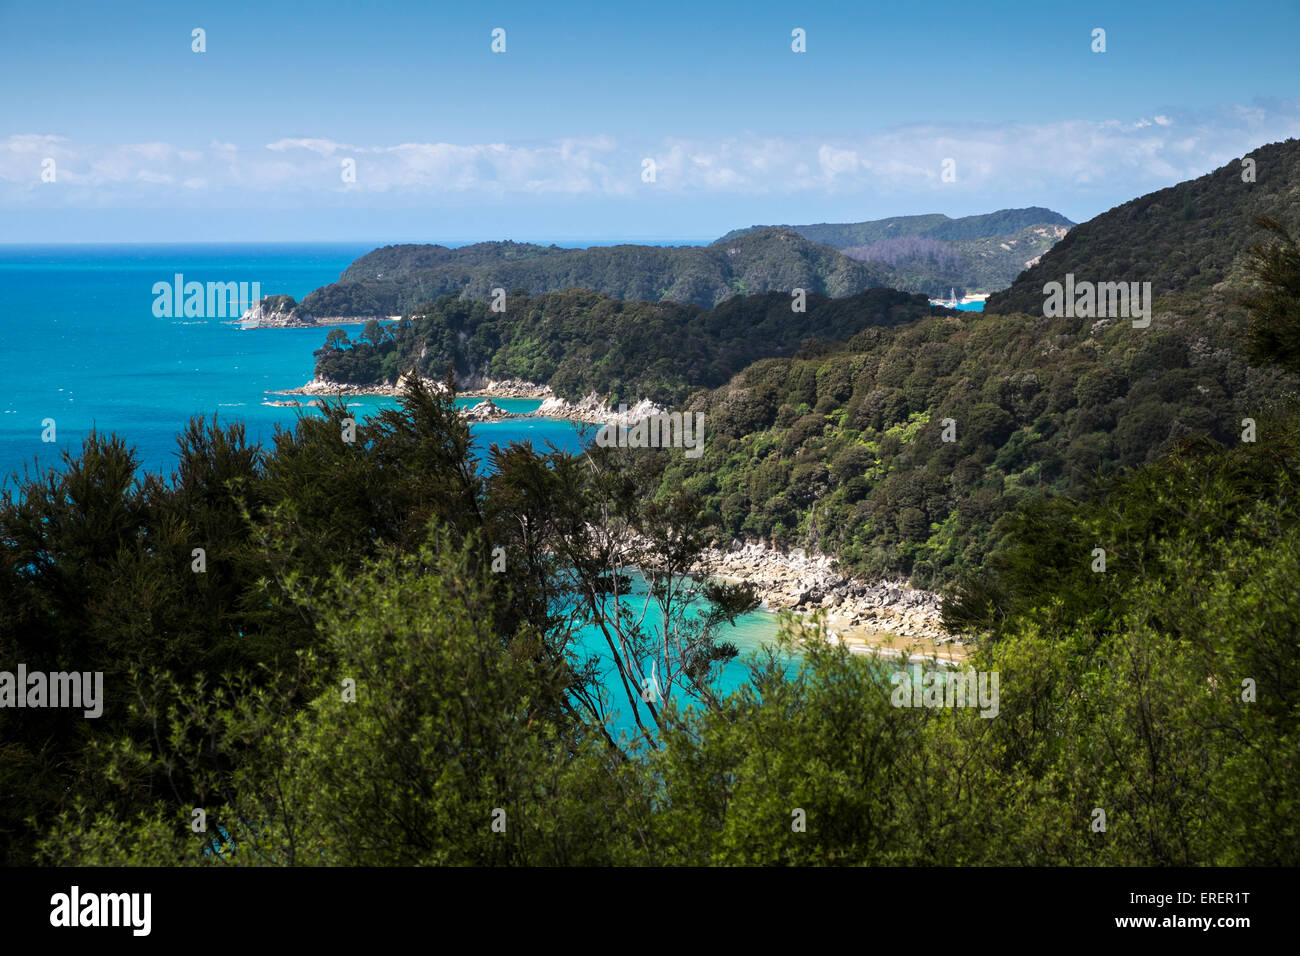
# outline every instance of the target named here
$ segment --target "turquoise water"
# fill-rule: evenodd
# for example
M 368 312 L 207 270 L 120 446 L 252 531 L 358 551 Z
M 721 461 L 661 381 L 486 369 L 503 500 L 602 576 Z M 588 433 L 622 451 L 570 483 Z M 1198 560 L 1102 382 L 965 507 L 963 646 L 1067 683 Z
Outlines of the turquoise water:
M 171 283 L 178 272 L 186 282 L 259 282 L 262 295 L 286 293 L 297 298 L 336 279 L 353 260 L 373 248 L 372 244 L 252 245 L 0 246 L 0 475 L 58 465 L 61 449 L 77 450 L 90 428 L 117 433 L 136 449 L 142 470 L 169 473 L 175 464 L 176 435 L 192 415 L 216 413 L 221 421 L 244 421 L 250 439 L 270 444 L 276 423 L 288 428 L 300 414 L 319 414 L 313 408 L 271 407 L 262 402 L 294 398 L 269 393 L 302 385 L 313 377 L 313 351 L 322 345 L 328 328 L 242 330 L 219 319 L 155 318 L 153 283 Z M 541 450 L 549 443 L 570 451 L 578 451 L 578 433 L 572 423 L 546 418 L 472 424 L 477 451 L 482 454 L 490 444 L 525 439 Z M 762 612 L 749 615 L 721 636 L 739 645 L 743 658 L 776 635 L 776 616 Z M 398 402 L 389 398 L 359 397 L 346 400 L 362 419 Z M 735 661 L 723 670 L 717 686 L 725 692 L 747 678 L 745 667 Z M 506 411 L 530 412 L 540 404 L 537 400 L 496 399 Z M 55 419 L 55 442 L 41 441 L 46 418 Z M 634 726 L 626 712 L 614 725 L 623 730 Z M 591 653 L 607 654 L 602 641 L 590 645 Z M 482 399 L 464 397 L 457 403 L 471 406 Z
M 327 329 L 240 330 L 217 319 L 167 319 L 154 317 L 152 285 L 181 272 L 187 281 L 260 281 L 262 294 L 286 293 L 299 297 L 337 276 L 366 246 L 124 246 L 0 247 L 0 365 L 4 370 L 4 387 L 0 395 L 0 475 L 38 461 L 41 466 L 57 465 L 61 449 L 78 447 L 91 427 L 119 434 L 136 447 L 143 468 L 169 472 L 174 462 L 175 436 L 191 415 L 217 413 L 220 420 L 245 420 L 251 438 L 269 442 L 275 423 L 292 424 L 297 410 L 262 406 L 266 391 L 300 386 L 312 378 L 313 351 L 322 345 Z M 41 442 L 43 419 L 55 419 L 55 442 Z
M 288 427 L 306 409 L 263 405 L 264 401 L 291 398 L 267 393 L 300 386 L 313 378 L 313 352 L 322 345 L 328 328 L 242 330 L 219 319 L 156 318 L 152 285 L 182 273 L 186 282 L 259 282 L 262 295 L 285 293 L 297 298 L 336 279 L 355 258 L 371 250 L 372 244 L 250 245 L 181 245 L 0 246 L 0 363 L 4 383 L 0 395 L 0 477 L 28 467 L 57 465 L 62 449 L 76 449 L 92 427 L 119 434 L 136 448 L 143 470 L 169 472 L 175 461 L 175 437 L 192 415 L 216 413 L 221 421 L 244 420 L 250 438 L 269 444 L 277 423 Z M 564 423 L 538 421 L 522 427 L 518 436 L 576 449 L 573 428 Z M 500 422 L 474 427 L 485 443 L 516 437 Z M 355 399 L 364 418 L 378 408 L 397 404 L 391 399 Z M 54 442 L 42 442 L 45 418 L 55 420 Z M 509 410 L 529 411 L 539 403 L 501 402 Z
M 778 629 L 777 615 L 757 610 L 739 618 L 734 626 L 721 626 L 716 633 L 717 639 L 735 644 L 739 652 L 739 657 L 720 668 L 713 684 L 714 692 L 724 696 L 748 680 L 749 672 L 745 662 L 754 658 L 764 647 L 774 642 Z M 592 626 L 582 632 L 578 640 L 579 656 L 599 655 L 602 683 L 606 689 L 607 712 L 611 715 L 610 728 L 615 735 L 622 733 L 631 738 L 638 732 L 631 708 L 604 636 L 597 627 Z M 696 701 L 687 694 L 679 680 L 672 686 L 670 699 L 679 709 L 697 706 Z M 635 586 L 633 596 L 624 602 L 639 613 L 644 601 L 644 588 Z M 641 719 L 647 728 L 653 728 L 653 720 L 642 706 Z M 790 655 L 781 654 L 777 657 L 786 664 L 787 671 L 796 663 Z M 656 606 L 652 603 L 650 612 L 646 616 L 647 623 L 658 619 Z M 649 678 L 651 671 L 648 664 L 643 668 L 644 675 Z M 663 632 L 647 628 L 657 636 Z

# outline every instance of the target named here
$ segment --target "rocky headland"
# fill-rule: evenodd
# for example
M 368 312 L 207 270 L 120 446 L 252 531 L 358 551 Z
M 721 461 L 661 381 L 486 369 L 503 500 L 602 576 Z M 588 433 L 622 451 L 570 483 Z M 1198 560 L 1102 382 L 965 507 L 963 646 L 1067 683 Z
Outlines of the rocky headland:
M 330 316 L 318 317 L 302 312 L 291 295 L 272 295 L 264 297 L 244 312 L 242 316 L 227 323 L 240 325 L 245 328 L 300 328 L 365 324 L 375 316 Z M 399 319 L 401 316 L 388 316 L 387 319 Z

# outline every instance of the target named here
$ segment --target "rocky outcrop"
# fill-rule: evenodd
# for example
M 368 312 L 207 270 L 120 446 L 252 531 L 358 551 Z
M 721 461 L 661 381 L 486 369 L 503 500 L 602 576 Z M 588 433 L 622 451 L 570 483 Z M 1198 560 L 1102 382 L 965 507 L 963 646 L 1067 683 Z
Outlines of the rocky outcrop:
M 302 327 L 315 326 L 313 317 L 294 315 L 298 305 L 292 296 L 285 295 L 273 295 L 264 297 L 253 305 L 238 319 L 233 321 L 245 327 L 268 328 Z
M 457 381 L 459 394 L 466 397 L 474 397 L 544 399 L 553 397 L 553 392 L 549 385 L 542 385 L 518 379 L 492 380 L 482 376 L 468 376 Z
M 281 395 L 297 395 L 337 397 L 368 396 L 395 397 L 401 395 L 405 388 L 407 376 L 399 376 L 396 385 L 359 385 L 335 382 L 322 379 L 314 379 L 299 388 L 281 390 L 271 393 Z M 432 391 L 438 392 L 445 391 L 446 387 L 445 383 L 426 377 L 422 377 L 425 386 Z
M 665 409 L 647 399 L 642 400 L 633 406 L 621 405 L 616 409 L 612 408 L 596 392 L 592 392 L 576 402 L 553 396 L 546 399 L 538 409 L 529 414 L 534 417 L 566 419 L 596 424 L 617 424 L 627 428 L 646 417 L 664 414 Z
M 733 541 L 730 547 L 707 549 L 701 567 L 720 578 L 752 583 L 767 610 L 826 611 L 829 621 L 840 627 L 886 632 L 905 638 L 941 644 L 964 643 L 964 638 L 950 636 L 940 625 L 940 596 L 912 588 L 902 581 L 872 583 L 844 576 L 835 570 L 833 559 L 823 555 L 810 555 L 801 549 L 780 553 L 761 544 Z
M 276 391 L 271 394 L 286 395 L 301 395 L 327 397 L 380 396 L 390 396 L 398 393 L 393 386 L 361 386 L 318 379 L 314 379 L 299 388 Z
M 313 316 L 305 312 L 291 295 L 272 295 L 264 297 L 247 310 L 239 319 L 232 320 L 230 324 L 239 324 L 246 328 L 301 328 L 363 324 L 377 317 L 373 316 Z M 388 316 L 387 319 L 399 319 L 401 316 Z
M 490 398 L 462 411 L 463 416 L 471 422 L 499 421 L 504 419 L 517 417 L 514 413 L 506 412 L 494 403 Z

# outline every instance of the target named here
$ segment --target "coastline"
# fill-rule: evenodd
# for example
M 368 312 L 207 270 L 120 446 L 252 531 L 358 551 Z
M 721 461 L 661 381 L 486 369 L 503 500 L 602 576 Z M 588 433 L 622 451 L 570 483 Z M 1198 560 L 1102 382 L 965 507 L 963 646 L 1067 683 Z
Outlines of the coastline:
M 302 386 L 288 389 L 268 390 L 266 394 L 335 397 L 365 396 L 396 397 L 401 396 L 408 378 L 404 375 L 393 385 L 357 385 L 313 378 Z M 508 398 L 530 398 L 545 399 L 554 395 L 549 386 L 513 379 L 496 381 L 479 378 L 465 379 L 467 387 L 456 392 L 457 397 Z M 446 383 L 423 376 L 422 381 L 431 391 L 446 392 Z
M 595 391 L 575 402 L 556 396 L 549 386 L 517 379 L 489 380 L 480 376 L 463 379 L 467 387 L 456 390 L 456 398 L 481 398 L 486 401 L 464 411 L 477 420 L 502 420 L 514 418 L 547 418 L 598 425 L 615 424 L 628 427 L 643 418 L 664 413 L 666 409 L 648 400 L 643 400 L 621 412 L 611 408 Z M 316 379 L 296 388 L 269 390 L 264 394 L 280 396 L 305 396 L 315 401 L 269 401 L 264 404 L 305 407 L 319 404 L 321 398 L 380 397 L 399 397 L 405 388 L 406 376 L 401 376 L 394 385 L 362 386 Z M 503 398 L 541 399 L 542 403 L 536 410 L 524 413 L 508 412 L 496 407 L 491 400 Z M 446 383 L 425 377 L 422 382 L 432 390 L 445 393 Z

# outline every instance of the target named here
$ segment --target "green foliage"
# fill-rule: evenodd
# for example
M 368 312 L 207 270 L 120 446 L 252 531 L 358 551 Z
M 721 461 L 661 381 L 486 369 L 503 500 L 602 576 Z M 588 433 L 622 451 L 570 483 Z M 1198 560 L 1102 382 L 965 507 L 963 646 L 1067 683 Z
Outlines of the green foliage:
M 938 298 L 955 288 L 959 294 L 996 291 L 1007 287 L 1028 264 L 1042 255 L 1074 224 L 1064 217 L 1038 206 L 954 219 L 939 214 L 899 217 L 868 222 L 755 228 L 731 231 L 714 245 L 726 244 L 760 229 L 789 229 L 812 241 L 841 249 L 849 258 L 889 270 L 887 284 L 895 288 Z
M 1176 299 L 1163 300 L 1179 319 L 1144 331 L 1096 320 L 971 314 L 926 316 L 904 325 L 868 328 L 843 343 L 753 364 L 720 388 L 691 395 L 684 407 L 705 415 L 711 429 L 701 462 L 713 478 L 702 500 L 720 538 L 774 538 L 780 524 L 783 542 L 839 555 L 844 566 L 866 578 L 906 575 L 919 585 L 941 586 L 978 569 L 1000 538 L 994 524 L 1028 498 L 1042 494 L 1083 494 L 1097 481 L 1157 459 L 1190 434 L 1225 443 L 1238 441 L 1243 417 L 1259 418 L 1295 399 L 1297 379 L 1278 369 L 1251 366 L 1235 346 L 1246 319 L 1231 285 L 1193 305 Z M 818 463 L 826 469 L 815 516 L 801 526 L 794 471 L 805 478 Z M 662 488 L 678 487 L 694 464 L 666 457 Z M 952 521 L 963 543 L 930 539 L 929 526 Z M 956 443 L 941 441 L 945 418 L 956 421 Z M 875 457 L 840 457 L 846 450 L 871 446 Z
M 1251 249 L 1249 268 L 1263 287 L 1243 297 L 1243 302 L 1253 315 L 1248 333 L 1251 358 L 1258 362 L 1276 363 L 1293 371 L 1300 371 L 1300 245 L 1281 223 L 1268 217 L 1257 217 L 1256 224 L 1276 236 L 1279 240 L 1273 245 L 1259 245 Z
M 540 587 L 546 609 L 565 605 L 567 572 L 599 591 L 617 577 L 582 569 L 620 567 L 602 543 L 606 528 L 631 520 L 651 547 L 657 594 L 677 587 L 671 571 L 696 555 L 701 528 L 682 521 L 697 506 L 687 498 L 649 504 L 637 477 L 652 460 L 538 458 L 521 445 L 498 451 L 484 500 L 485 525 L 460 531 L 435 516 L 417 546 L 361 555 L 366 538 L 336 541 L 338 564 L 323 577 L 284 569 L 283 602 L 310 623 L 311 641 L 275 667 L 207 666 L 180 678 L 151 667 L 118 676 L 132 691 L 126 708 L 52 767 L 15 758 L 16 726 L 6 722 L 1 779 L 11 793 L 25 771 L 32 828 L 8 844 L 9 860 L 110 865 L 1295 865 L 1299 862 L 1300 672 L 1300 595 L 1292 585 L 1300 570 L 1300 413 L 1261 421 L 1261 442 L 1224 448 L 1190 441 L 1086 502 L 1042 501 L 1001 522 L 1002 547 L 979 593 L 951 606 L 985 634 L 972 666 L 998 678 L 997 707 L 900 708 L 890 675 L 910 662 L 862 657 L 824 640 L 819 622 L 785 621 L 784 643 L 751 661 L 752 682 L 688 709 L 668 700 L 645 747 L 613 747 L 599 713 L 571 705 L 582 675 L 560 656 L 568 617 L 527 612 Z M 104 547 L 76 530 L 101 525 L 123 493 L 124 448 L 97 442 L 66 484 L 87 505 L 85 474 L 99 475 L 101 506 L 64 519 L 65 540 Z M 482 560 L 484 538 L 515 528 L 543 533 L 509 545 L 524 567 L 504 589 Z M 934 490 L 922 476 L 890 475 L 911 512 L 926 516 Z M 423 453 L 391 421 L 368 439 L 400 460 Z M 271 520 L 266 559 L 276 566 L 296 540 Z M 413 388 L 406 417 L 437 416 L 440 401 Z M 711 614 L 719 620 L 750 605 L 722 595 Z M 1094 543 L 1110 553 L 1105 574 L 1089 568 Z M 869 466 L 870 458 L 844 449 L 832 461 Z M 0 579 L 20 595 L 23 562 Z M 193 807 L 207 810 L 207 832 L 192 831 Z M 436 448 L 459 448 L 451 421 Z M 952 524 L 942 521 L 931 537 L 952 544 Z M 448 459 L 439 482 L 464 482 Z M 1092 829 L 1096 808 L 1106 811 L 1106 831 Z M 51 738 L 77 744 L 74 727 Z M 582 487 L 579 509 L 562 507 Z
M 1229 239 L 1225 258 L 1185 233 L 1225 202 L 1249 206 L 1253 192 L 1216 193 L 1196 186 L 1121 213 L 1153 229 L 1126 262 L 1153 263 L 1181 240 L 1198 261 L 1164 276 L 1157 326 L 1013 315 L 951 316 L 884 289 L 844 300 L 812 299 L 805 327 L 778 294 L 712 308 L 615 303 L 577 290 L 527 300 L 526 323 L 448 296 L 391 331 L 367 324 L 356 344 L 331 334 L 324 360 L 389 363 L 426 347 L 443 372 L 487 362 L 577 391 L 598 381 L 615 395 L 659 388 L 709 417 L 703 458 L 591 447 L 581 456 L 497 447 L 480 475 L 451 397 L 412 381 L 401 402 L 341 441 L 342 405 L 305 417 L 266 450 L 246 444 L 242 428 L 195 420 L 180 437 L 177 472 L 135 480 L 136 457 L 119 438 L 91 434 L 79 452 L 0 499 L 0 659 L 42 670 L 104 671 L 107 706 L 94 722 L 69 709 L 0 709 L 0 861 L 6 864 L 1055 865 L 1297 865 L 1300 861 L 1300 590 L 1300 409 L 1292 376 L 1295 255 L 1288 236 L 1253 255 L 1260 288 L 1236 304 L 1245 269 Z M 753 592 L 689 576 L 708 541 L 723 533 L 824 547 L 857 571 L 954 581 L 945 622 L 980 639 L 971 665 L 1000 679 L 997 709 L 896 707 L 890 675 L 902 662 L 858 656 L 822 640 L 820 625 L 785 620 L 785 645 L 751 662 L 752 682 L 720 697 L 711 677 L 737 653 L 718 628 L 755 605 Z M 585 626 L 605 640 L 641 734 L 613 739 L 593 662 L 574 637 Z M 397 247 L 391 265 L 416 272 L 444 261 L 436 247 Z M 646 330 L 677 346 L 607 358 Z M 1111 249 L 1110 239 L 1086 227 L 1062 256 Z M 650 661 L 670 691 L 650 701 L 637 694 Z M 1260 168 L 1285 169 L 1293 146 L 1257 150 Z M 540 258 L 532 246 L 480 250 L 490 260 Z M 1253 358 L 1282 368 L 1253 367 L 1231 346 L 1250 325 Z M 633 568 L 644 583 L 638 608 L 627 607 Z M 492 573 L 492 546 L 508 554 L 509 574 Z M 1257 441 L 1240 441 L 1241 418 L 1256 419 Z M 741 345 L 748 327 L 780 344 Z M 943 418 L 957 421 L 957 442 L 941 441 Z M 711 365 L 675 366 L 698 347 Z M 207 810 L 207 832 L 192 831 L 193 808 Z M 191 571 L 194 547 L 206 549 L 206 570 Z
M 377 345 L 335 339 L 316 352 L 316 376 L 324 380 L 362 384 L 393 383 L 394 370 L 416 367 L 427 376 L 440 380 L 453 368 L 462 380 L 473 373 L 495 378 L 517 378 L 549 385 L 561 396 L 576 400 L 594 391 L 614 402 L 651 398 L 666 404 L 679 402 L 695 387 L 720 385 L 743 367 L 770 356 L 791 355 L 810 339 L 844 339 L 872 326 L 892 326 L 936 311 L 922 297 L 878 288 L 839 300 L 810 294 L 805 313 L 792 312 L 790 296 L 778 292 L 734 298 L 710 310 L 670 303 L 623 302 L 577 288 L 531 297 L 523 294 L 509 299 L 506 313 L 491 312 L 484 303 L 443 296 L 392 328 Z M 819 387 L 827 396 L 846 395 L 851 387 L 847 368 L 818 384 L 816 374 L 807 379 L 807 400 L 816 401 Z
M 412 380 L 398 409 L 383 411 L 342 437 L 348 410 L 336 403 L 278 433 L 271 451 L 245 444 L 242 427 L 194 421 L 181 438 L 180 465 L 168 482 L 153 474 L 135 482 L 135 457 L 120 439 L 92 435 L 63 468 L 22 484 L 0 501 L 0 590 L 9 613 L 0 617 L 0 659 L 44 671 L 103 671 L 106 700 L 102 717 L 90 720 L 70 708 L 0 709 L 0 860 L 30 863 L 39 837 L 62 811 L 69 813 L 48 857 L 125 862 L 175 850 L 187 862 L 224 861 L 244 847 L 240 862 L 304 862 L 298 826 L 314 820 L 327 844 L 365 829 L 319 795 L 360 799 L 330 768 L 357 769 L 376 759 L 377 741 L 392 743 L 391 799 L 367 825 L 388 825 L 410 800 L 442 812 L 477 812 L 482 800 L 509 800 L 517 819 L 531 819 L 533 791 L 497 789 L 479 770 L 516 742 L 490 736 L 517 718 L 538 731 L 517 759 L 535 762 L 551 786 L 583 790 L 556 759 L 594 746 L 617 765 L 628 758 L 606 728 L 597 672 L 575 636 L 582 627 L 600 627 L 627 679 L 627 705 L 638 708 L 643 674 L 655 662 L 666 703 L 685 696 L 709 704 L 711 675 L 737 652 L 716 632 L 757 603 L 748 589 L 687 578 L 704 545 L 689 492 L 650 503 L 653 477 L 644 458 L 593 447 L 582 457 L 536 453 L 528 444 L 493 449 L 490 478 L 478 474 L 466 424 L 449 396 Z M 414 755 L 401 747 L 412 738 L 443 754 L 456 742 L 478 741 L 479 755 L 447 770 L 446 793 L 401 789 Z M 535 858 L 509 841 L 471 842 L 403 859 L 499 861 Z M 390 680 L 389 696 L 343 712 L 325 707 L 345 676 L 371 687 Z M 343 747 L 348 714 L 373 720 L 336 765 L 302 746 Z M 635 615 L 617 599 L 628 592 L 630 568 L 638 569 L 657 616 Z M 168 826 L 185 833 L 192 808 L 207 808 L 212 825 L 205 840 L 168 840 Z M 537 817 L 552 862 L 582 860 L 587 850 L 552 840 Z M 308 863 L 362 853 L 354 844 L 309 853 Z M 141 827 L 138 846 L 109 838 L 127 820 Z M 304 732 L 305 708 L 320 705 L 320 738 Z M 668 713 L 650 703 L 645 744 Z M 412 736 L 383 737 L 409 716 Z M 429 694 L 424 710 L 406 710 L 415 691 Z M 499 548 L 511 573 L 491 573 Z M 472 778 L 481 788 L 472 799 L 458 790 Z M 467 706 L 476 720 L 454 723 Z M 443 838 L 418 836 L 427 850 Z

